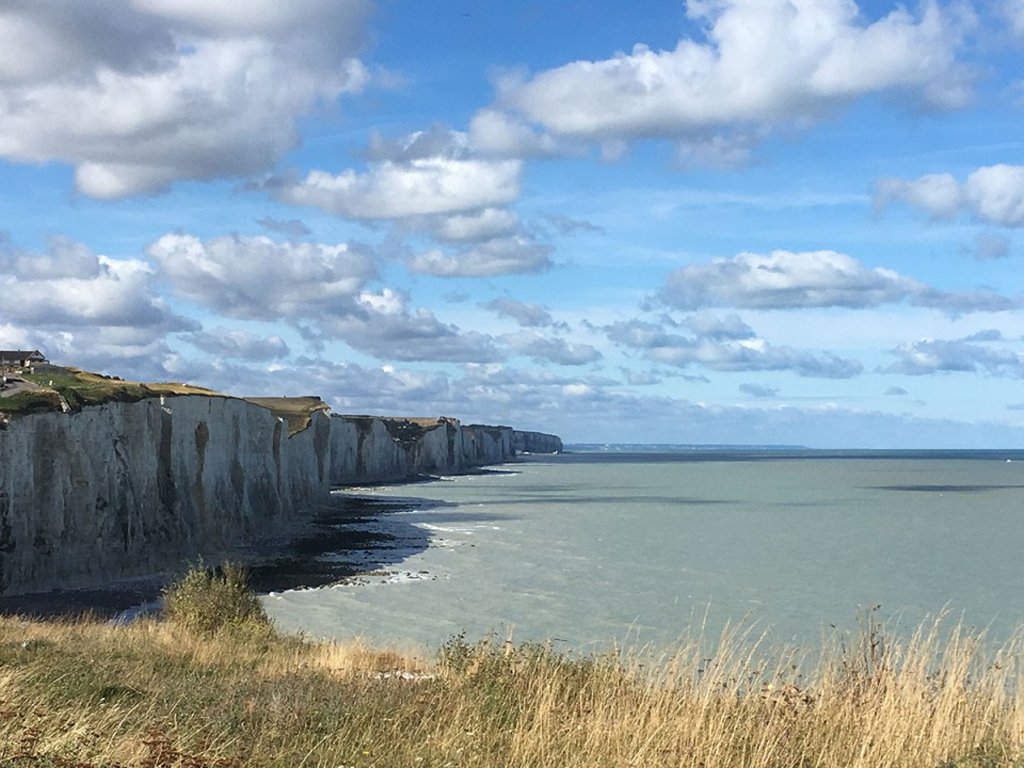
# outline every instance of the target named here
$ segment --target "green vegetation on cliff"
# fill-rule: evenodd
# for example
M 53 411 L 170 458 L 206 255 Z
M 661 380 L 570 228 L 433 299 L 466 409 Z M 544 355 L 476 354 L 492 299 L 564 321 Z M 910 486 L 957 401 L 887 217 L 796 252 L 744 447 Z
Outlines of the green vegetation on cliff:
M 113 402 L 134 402 L 163 396 L 194 395 L 214 397 L 227 397 L 227 395 L 205 388 L 183 383 L 142 383 L 85 371 L 77 368 L 48 365 L 36 367 L 36 373 L 18 373 L 7 392 L 0 391 L 0 415 L 19 415 L 52 411 L 76 411 L 84 407 Z M 301 397 L 256 397 L 243 399 L 270 410 L 288 423 L 290 434 L 306 429 L 314 412 L 328 408 L 318 396 Z
M 84 371 L 73 367 L 41 366 L 36 373 L 18 373 L 15 393 L 0 397 L 0 413 L 16 414 L 46 411 L 77 410 L 83 407 L 111 402 L 133 402 L 149 398 L 171 395 L 196 395 L 219 396 L 216 392 L 204 388 L 178 383 L 141 383 Z

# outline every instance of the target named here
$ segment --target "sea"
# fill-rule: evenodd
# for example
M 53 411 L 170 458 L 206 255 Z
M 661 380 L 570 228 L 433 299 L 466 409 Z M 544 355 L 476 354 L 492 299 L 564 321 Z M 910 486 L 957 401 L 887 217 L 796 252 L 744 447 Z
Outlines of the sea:
M 1000 641 L 1024 623 L 1024 451 L 820 451 L 781 447 L 571 446 L 562 455 L 532 456 L 478 473 L 412 484 L 338 491 L 347 511 L 329 523 L 340 541 L 308 556 L 349 575 L 334 583 L 272 591 L 261 598 L 278 627 L 314 638 L 359 639 L 377 645 L 430 652 L 456 636 L 548 643 L 564 651 L 600 653 L 615 647 L 670 648 L 681 639 L 739 626 L 780 645 L 815 646 L 829 633 L 849 631 L 868 615 L 899 634 L 943 614 Z

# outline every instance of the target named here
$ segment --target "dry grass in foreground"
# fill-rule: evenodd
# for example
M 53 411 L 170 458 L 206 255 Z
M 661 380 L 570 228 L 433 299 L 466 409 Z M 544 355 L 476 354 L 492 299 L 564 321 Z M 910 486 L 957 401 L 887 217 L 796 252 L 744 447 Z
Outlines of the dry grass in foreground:
M 695 641 L 653 665 L 614 657 L 574 659 L 535 645 L 469 644 L 455 638 L 431 661 L 350 645 L 320 644 L 276 635 L 264 621 L 234 622 L 221 629 L 196 631 L 173 619 L 145 621 L 119 628 L 96 623 L 41 623 L 8 618 L 0 620 L 0 765 L 39 768 L 109 766 L 290 766 L 550 766 L 559 768 L 612 766 L 791 767 L 823 766 L 969 768 L 1024 765 L 1024 698 L 1021 694 L 1020 639 L 992 652 L 960 628 L 940 632 L 940 623 L 924 627 L 906 643 L 885 642 L 870 622 L 857 642 L 825 648 L 812 671 L 799 677 L 794 654 L 763 652 L 741 636 L 725 635 L 712 650 Z

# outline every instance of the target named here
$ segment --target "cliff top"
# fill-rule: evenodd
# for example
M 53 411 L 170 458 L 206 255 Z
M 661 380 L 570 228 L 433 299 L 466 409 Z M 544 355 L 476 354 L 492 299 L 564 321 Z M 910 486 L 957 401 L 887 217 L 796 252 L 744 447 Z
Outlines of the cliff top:
M 270 410 L 277 416 L 286 420 L 289 427 L 289 434 L 294 434 L 302 431 L 308 427 L 313 414 L 317 411 L 326 411 L 329 407 L 317 396 L 305 396 L 301 397 L 247 397 L 242 399 Z
M 77 368 L 51 365 L 37 365 L 32 372 L 7 372 L 5 385 L 0 391 L 0 415 L 18 415 L 54 411 L 76 411 L 87 406 L 101 405 L 110 402 L 134 402 L 162 396 L 193 395 L 212 397 L 231 397 L 210 389 L 182 383 L 142 383 L 86 371 Z M 287 420 L 290 435 L 307 428 L 313 412 L 328 408 L 319 397 L 271 398 L 256 398 L 239 398 L 268 409 L 276 416 Z
M 220 396 L 217 392 L 200 387 L 178 383 L 142 383 L 85 371 L 77 368 L 48 365 L 35 366 L 34 372 L 7 373 L 4 387 L 0 392 L 0 414 L 23 414 L 50 411 L 74 411 L 90 405 L 98 405 L 109 402 L 132 402 L 164 395 L 193 395 Z

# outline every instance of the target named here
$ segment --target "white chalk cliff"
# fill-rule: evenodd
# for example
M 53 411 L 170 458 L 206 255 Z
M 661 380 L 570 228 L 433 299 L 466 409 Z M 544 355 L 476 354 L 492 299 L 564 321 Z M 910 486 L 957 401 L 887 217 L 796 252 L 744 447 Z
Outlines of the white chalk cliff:
M 289 436 L 288 425 L 265 407 L 230 397 L 187 395 L 90 406 L 74 413 L 35 413 L 0 422 L 0 593 L 7 594 L 98 585 L 127 577 L 157 573 L 200 556 L 212 559 L 232 548 L 278 535 L 311 518 L 328 499 L 330 487 L 405 480 L 420 475 L 455 474 L 474 467 L 507 461 L 515 455 L 514 445 L 554 446 L 555 436 L 516 432 L 510 428 L 460 424 L 455 418 L 403 419 L 362 416 L 329 416 L 318 410 L 306 428 Z

